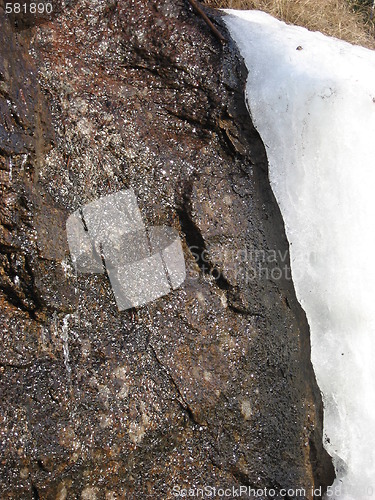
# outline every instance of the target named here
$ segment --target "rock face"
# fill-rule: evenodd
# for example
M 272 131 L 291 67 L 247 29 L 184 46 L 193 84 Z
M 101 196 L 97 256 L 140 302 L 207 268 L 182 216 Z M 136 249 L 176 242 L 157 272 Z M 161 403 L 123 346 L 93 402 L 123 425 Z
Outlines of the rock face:
M 282 220 L 269 186 L 264 146 L 250 121 L 243 100 L 245 69 L 232 41 L 222 45 L 183 0 L 132 0 L 81 0 L 67 4 L 48 19 L 7 17 L 1 8 L 0 123 L 0 261 L 2 350 L 0 354 L 1 434 L 1 499 L 58 499 L 173 498 L 179 488 L 202 487 L 306 488 L 306 498 L 312 498 L 311 487 L 325 486 L 333 480 L 332 464 L 322 448 L 322 403 L 310 362 L 309 330 L 289 277 L 289 256 Z M 84 204 L 127 187 L 134 189 L 146 224 L 174 226 L 182 237 L 188 277 L 179 289 L 143 307 L 119 312 L 106 275 L 76 275 L 69 256 L 65 227 L 68 216 Z

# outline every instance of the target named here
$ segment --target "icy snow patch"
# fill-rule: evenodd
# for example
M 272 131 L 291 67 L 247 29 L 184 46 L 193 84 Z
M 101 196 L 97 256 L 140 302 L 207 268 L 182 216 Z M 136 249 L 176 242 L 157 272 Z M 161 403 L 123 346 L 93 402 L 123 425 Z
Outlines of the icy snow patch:
M 325 405 L 324 430 L 329 439 L 325 445 L 334 460 L 337 476 L 330 498 L 360 500 L 371 496 L 375 486 L 375 266 L 372 261 L 375 241 L 375 52 L 296 27 L 289 26 L 264 13 L 253 11 L 227 11 L 226 23 L 244 58 L 249 72 L 246 90 L 247 104 L 254 123 L 266 146 L 271 184 L 283 215 L 290 247 L 292 273 L 298 299 L 306 312 L 311 329 L 312 345 L 312 360 Z

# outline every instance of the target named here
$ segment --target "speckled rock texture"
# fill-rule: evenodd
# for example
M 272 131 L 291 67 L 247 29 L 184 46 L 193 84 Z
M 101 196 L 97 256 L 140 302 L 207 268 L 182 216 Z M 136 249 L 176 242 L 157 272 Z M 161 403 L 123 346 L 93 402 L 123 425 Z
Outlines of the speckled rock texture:
M 65 3 L 49 18 L 6 16 L 0 7 L 0 184 L 0 302 L 1 306 L 0 407 L 0 499 L 170 499 L 182 488 L 203 487 L 306 488 L 306 498 L 312 499 L 311 487 L 327 486 L 333 479 L 332 465 L 322 446 L 322 404 L 310 361 L 309 329 L 290 280 L 288 249 L 282 219 L 269 186 L 265 150 L 242 101 L 246 72 L 237 50 L 222 26 L 219 14 L 211 11 L 211 18 L 228 40 L 223 45 L 184 0 L 79 0 Z M 83 205 L 104 195 L 133 187 L 146 224 L 174 226 L 182 238 L 188 277 L 179 289 L 143 307 L 119 312 L 106 275 L 76 275 L 70 259 L 65 227 L 68 216 Z

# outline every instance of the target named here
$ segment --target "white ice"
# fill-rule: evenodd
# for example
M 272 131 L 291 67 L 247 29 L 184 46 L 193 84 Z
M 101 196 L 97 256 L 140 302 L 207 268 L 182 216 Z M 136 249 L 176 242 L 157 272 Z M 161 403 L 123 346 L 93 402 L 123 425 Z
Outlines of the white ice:
M 375 258 L 373 263 L 375 244 L 375 52 L 277 21 L 267 14 L 255 11 L 227 11 L 226 23 L 244 58 L 249 72 L 246 89 L 247 104 L 254 123 L 266 147 L 271 185 L 282 213 L 290 246 L 292 273 L 297 296 L 307 315 L 311 331 L 313 365 L 324 400 L 324 431 L 329 440 L 324 444 L 334 460 L 337 478 L 328 498 L 363 500 L 375 495 Z

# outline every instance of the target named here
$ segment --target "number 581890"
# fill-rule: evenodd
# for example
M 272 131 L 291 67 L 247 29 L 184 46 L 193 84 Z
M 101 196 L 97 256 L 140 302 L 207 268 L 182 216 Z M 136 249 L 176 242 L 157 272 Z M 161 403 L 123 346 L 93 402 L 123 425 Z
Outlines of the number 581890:
M 49 14 L 53 12 L 53 7 L 51 3 L 6 3 L 5 10 L 6 14 L 42 14 L 46 13 Z

